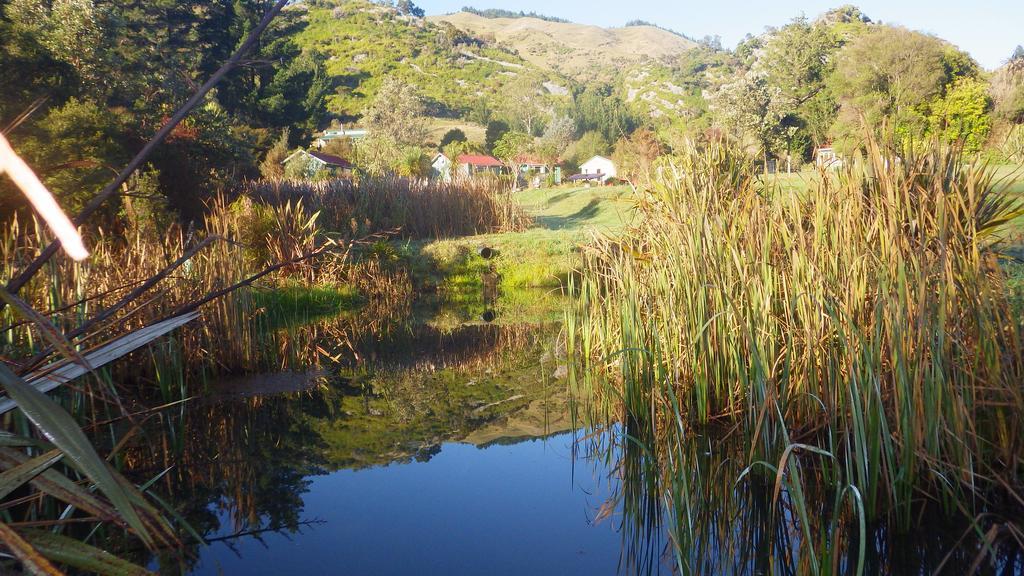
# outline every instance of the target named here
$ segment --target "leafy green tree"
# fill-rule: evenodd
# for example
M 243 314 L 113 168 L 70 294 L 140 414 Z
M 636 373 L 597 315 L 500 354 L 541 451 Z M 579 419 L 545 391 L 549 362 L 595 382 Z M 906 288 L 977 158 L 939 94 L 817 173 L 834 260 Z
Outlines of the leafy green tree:
M 127 111 L 110 109 L 93 101 L 72 98 L 65 103 L 50 110 L 32 131 L 31 137 L 21 141 L 21 151 L 40 174 L 47 185 L 61 201 L 63 207 L 73 213 L 78 211 L 99 189 L 103 187 L 130 156 L 124 135 L 129 129 L 131 118 Z
M 425 109 L 423 101 L 415 86 L 395 76 L 388 76 L 384 81 L 374 100 L 364 112 L 363 120 L 370 131 L 373 138 L 382 138 L 400 145 L 419 145 L 425 137 Z
M 400 13 L 420 18 L 425 17 L 425 12 L 409 0 L 399 0 L 396 5 L 396 6 Z
M 839 137 L 856 137 L 865 122 L 868 127 L 880 127 L 887 124 L 902 138 L 912 140 L 922 137 L 929 128 L 929 107 L 932 102 L 942 97 L 947 84 L 954 80 L 949 74 L 970 73 L 971 69 L 960 57 L 952 53 L 949 46 L 937 38 L 898 27 L 879 26 L 856 38 L 839 52 L 836 72 L 832 77 L 832 88 L 842 106 L 842 116 L 835 130 Z
M 808 158 L 813 144 L 819 145 L 827 139 L 827 132 L 834 120 L 838 106 L 826 83 L 833 69 L 834 57 L 841 43 L 829 26 L 822 23 L 812 23 L 801 17 L 770 35 L 756 57 L 753 69 L 764 76 L 765 82 L 777 92 L 775 106 L 781 116 L 782 125 L 778 135 L 783 143 L 782 148 L 790 159 L 794 154 Z
M 429 176 L 432 168 L 431 163 L 431 159 L 423 148 L 419 147 L 410 147 L 403 150 L 399 163 L 395 170 L 399 175 L 409 177 L 423 178 Z
M 943 98 L 933 105 L 933 112 L 930 118 L 933 133 L 940 135 L 947 142 L 962 142 L 968 152 L 980 152 L 991 131 L 991 118 L 989 113 L 992 105 L 987 83 L 974 78 L 964 77 L 956 80 Z
M 785 105 L 780 89 L 770 84 L 765 73 L 750 71 L 735 81 L 722 86 L 712 95 L 710 103 L 720 123 L 738 138 L 750 138 L 755 142 L 765 162 L 766 170 L 769 157 L 777 153 L 787 133 L 782 123 L 785 114 Z
M 554 163 L 565 152 L 574 139 L 576 131 L 576 125 L 574 120 L 567 116 L 555 116 L 549 122 L 538 144 L 538 149 L 545 160 Z
M 468 142 L 468 139 L 464 131 L 458 128 L 453 128 L 445 133 L 441 139 L 439 145 L 442 149 L 455 142 Z
M 584 133 L 576 142 L 574 142 L 565 153 L 565 158 L 567 161 L 567 168 L 574 169 L 584 162 L 596 155 L 606 156 L 610 154 L 612 148 L 610 143 L 606 140 L 601 132 L 595 130 Z
M 318 53 L 306 52 L 289 61 L 273 76 L 268 85 L 260 90 L 261 95 L 256 104 L 256 116 L 264 127 L 290 127 L 298 131 L 301 140 L 305 140 L 320 126 L 325 110 L 325 101 L 328 91 L 328 82 L 321 57 Z
M 611 84 L 605 84 L 591 83 L 586 86 L 583 91 L 576 96 L 574 102 L 574 116 L 577 121 L 579 129 L 585 132 L 599 131 L 606 142 L 613 142 L 622 136 L 630 133 L 637 127 L 639 123 L 636 117 L 623 100 L 621 96 Z
M 838 49 L 838 41 L 827 26 L 810 23 L 806 18 L 800 17 L 773 34 L 766 43 L 763 52 L 758 58 L 758 66 L 764 73 L 768 82 L 778 88 L 781 96 L 794 111 L 823 91 L 827 77 L 831 73 L 833 56 Z
M 485 133 L 485 144 L 486 150 L 490 153 L 494 152 L 495 146 L 502 136 L 511 130 L 510 126 L 505 122 L 501 120 L 492 120 L 487 125 Z
M 70 64 L 57 58 L 44 44 L 35 26 L 27 27 L 6 19 L 0 14 L 0 87 L 0 118 L 11 119 L 21 114 L 39 97 L 47 97 L 58 104 L 70 96 L 77 81 L 77 74 Z M 8 12 L 12 9 L 10 3 L 3 11 Z M 17 134 L 8 134 L 9 138 L 17 138 Z
M 529 152 L 533 145 L 533 137 L 524 132 L 510 131 L 504 134 L 496 143 L 493 152 L 497 158 L 507 164 L 511 164 L 519 155 Z

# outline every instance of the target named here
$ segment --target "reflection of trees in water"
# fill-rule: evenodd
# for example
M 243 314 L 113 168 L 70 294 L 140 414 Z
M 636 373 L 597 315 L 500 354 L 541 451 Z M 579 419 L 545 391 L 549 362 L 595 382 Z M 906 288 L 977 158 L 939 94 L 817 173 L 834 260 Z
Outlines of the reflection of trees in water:
M 334 401 L 338 416 L 317 421 L 317 429 L 327 441 L 327 463 L 332 468 L 359 468 L 397 462 L 429 459 L 443 442 L 462 439 L 472 431 L 501 420 L 549 396 L 552 386 L 546 382 L 539 361 L 546 343 L 555 337 L 549 327 L 506 327 L 490 325 L 467 325 L 451 332 L 421 325 L 411 330 L 397 331 L 382 339 L 364 338 L 353 341 L 350 355 L 343 360 L 339 371 L 346 383 L 341 389 L 346 392 Z M 564 396 L 560 404 L 554 400 L 552 409 L 565 411 Z
M 287 390 L 289 378 L 295 380 L 294 391 L 270 396 L 249 395 L 268 388 L 266 378 L 253 378 L 250 391 L 244 379 L 224 384 L 215 377 L 205 379 L 205 399 L 149 417 L 143 433 L 136 436 L 125 450 L 124 465 L 132 478 L 142 483 L 170 468 L 153 489 L 169 499 L 203 536 L 271 527 L 295 527 L 304 516 L 303 499 L 311 475 L 332 470 L 428 459 L 439 451 L 441 442 L 463 438 L 469 431 L 508 417 L 553 388 L 545 382 L 537 362 L 553 332 L 545 327 L 505 327 L 490 325 L 467 325 L 448 331 L 379 316 L 374 322 L 345 318 L 282 330 L 272 335 L 269 358 L 254 359 L 254 365 L 289 369 L 322 366 L 323 381 L 311 388 L 309 372 L 278 375 L 268 389 Z
M 810 551 L 816 557 L 822 573 L 854 574 L 858 567 L 860 541 L 858 524 L 836 499 L 831 479 L 823 478 L 811 458 L 800 459 L 808 526 L 802 526 L 795 498 L 784 488 L 773 506 L 775 472 L 766 468 L 747 470 L 739 441 L 729 441 L 727 431 L 711 431 L 709 435 L 695 433 L 669 448 L 665 438 L 653 439 L 632 429 L 615 429 L 596 436 L 583 445 L 589 456 L 613 471 L 612 496 L 597 513 L 608 521 L 618 521 L 623 543 L 620 567 L 624 573 L 737 574 L 771 574 L 796 575 L 813 573 Z M 970 527 L 952 521 L 933 506 L 920 512 L 917 524 L 924 528 L 907 535 L 896 535 L 883 523 L 867 527 L 864 574 L 931 574 L 941 566 L 942 573 L 969 574 L 984 546 Z M 1024 574 L 1024 555 L 1019 549 L 1001 548 L 994 566 L 987 559 L 978 566 L 980 574 Z M 1001 510 L 1001 505 L 993 502 L 990 509 Z

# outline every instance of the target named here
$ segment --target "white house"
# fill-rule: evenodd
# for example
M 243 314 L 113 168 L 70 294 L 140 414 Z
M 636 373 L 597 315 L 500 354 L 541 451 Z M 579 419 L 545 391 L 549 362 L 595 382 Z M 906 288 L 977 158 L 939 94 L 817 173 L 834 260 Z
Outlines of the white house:
M 437 179 L 447 182 L 452 179 L 452 162 L 444 153 L 437 153 L 432 161 L 432 176 Z
M 814 149 L 814 158 L 816 166 L 820 168 L 827 168 L 838 169 L 843 166 L 843 158 L 837 153 L 833 147 L 829 146 L 825 146 Z
M 595 156 L 580 165 L 580 171 L 582 175 L 593 176 L 603 184 L 604 184 L 610 179 L 617 177 L 617 170 L 613 161 L 603 156 Z

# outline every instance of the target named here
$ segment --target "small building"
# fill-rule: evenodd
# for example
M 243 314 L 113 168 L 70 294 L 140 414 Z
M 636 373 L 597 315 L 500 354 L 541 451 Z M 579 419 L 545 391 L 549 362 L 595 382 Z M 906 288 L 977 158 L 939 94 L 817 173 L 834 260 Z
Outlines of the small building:
M 308 179 L 327 178 L 351 178 L 354 167 L 351 163 L 340 157 L 319 152 L 299 149 L 290 155 L 282 162 L 286 167 L 286 172 Z
M 548 175 L 555 171 L 556 177 L 556 184 L 560 183 L 560 171 L 557 167 L 536 157 L 528 155 L 521 155 L 515 158 L 514 163 L 518 169 L 518 173 L 523 182 L 534 187 L 539 187 L 548 179 Z
M 462 177 L 470 177 L 481 174 L 488 174 L 499 175 L 503 173 L 505 168 L 504 164 L 496 158 L 486 155 L 478 155 L 464 154 L 458 156 L 457 161 L 458 166 L 457 171 L 458 175 Z
M 520 173 L 524 173 L 533 172 L 539 174 L 547 174 L 551 169 L 551 165 L 538 158 L 528 155 L 521 155 L 515 158 L 514 163 L 518 168 Z
M 349 138 L 353 144 L 366 138 L 368 134 L 368 130 L 355 128 L 347 129 L 343 126 L 335 128 L 330 128 L 325 130 L 318 135 L 314 143 L 319 148 L 321 148 L 331 141 L 343 138 Z
M 444 153 L 437 153 L 432 160 L 431 164 L 432 170 L 432 177 L 447 182 L 452 180 L 452 162 Z
M 832 146 L 817 147 L 814 151 L 814 157 L 815 165 L 819 168 L 840 169 L 843 165 L 843 159 Z
M 598 181 L 602 184 L 606 184 L 609 180 L 617 177 L 617 169 L 613 161 L 603 156 L 595 156 L 580 165 L 580 175 L 587 176 L 594 176 L 594 178 L 588 178 L 584 180 L 594 180 Z

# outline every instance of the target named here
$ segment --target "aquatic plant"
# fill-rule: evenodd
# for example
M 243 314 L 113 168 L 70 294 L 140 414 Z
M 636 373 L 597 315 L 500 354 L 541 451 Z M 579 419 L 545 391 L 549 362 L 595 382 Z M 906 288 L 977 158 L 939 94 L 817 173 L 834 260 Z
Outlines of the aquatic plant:
M 694 146 L 662 162 L 659 176 L 641 201 L 642 219 L 619 240 L 600 238 L 583 254 L 576 306 L 567 315 L 568 344 L 575 360 L 571 376 L 579 416 L 594 424 L 620 421 L 659 440 L 669 485 L 692 463 L 686 453 L 670 454 L 695 428 L 726 422 L 742 433 L 745 476 L 769 481 L 772 507 L 786 499 L 789 520 L 802 531 L 800 551 L 809 572 L 824 572 L 827 544 L 818 543 L 807 495 L 814 485 L 832 486 L 835 513 L 864 522 L 891 518 L 899 530 L 909 530 L 924 500 L 946 512 L 972 518 L 986 510 L 986 526 L 1017 526 L 993 532 L 989 545 L 1022 532 L 1010 508 L 1001 516 L 984 505 L 988 496 L 1022 504 L 1024 439 L 1021 324 L 1012 313 L 999 260 L 1001 232 L 1022 210 L 986 169 L 951 147 L 936 145 L 923 152 L 902 151 L 870 140 L 863 156 L 838 173 L 815 178 L 803 192 L 784 191 L 762 183 L 747 156 L 722 143 Z M 674 507 L 686 506 L 686 490 Z M 684 539 L 675 539 L 685 557 Z

